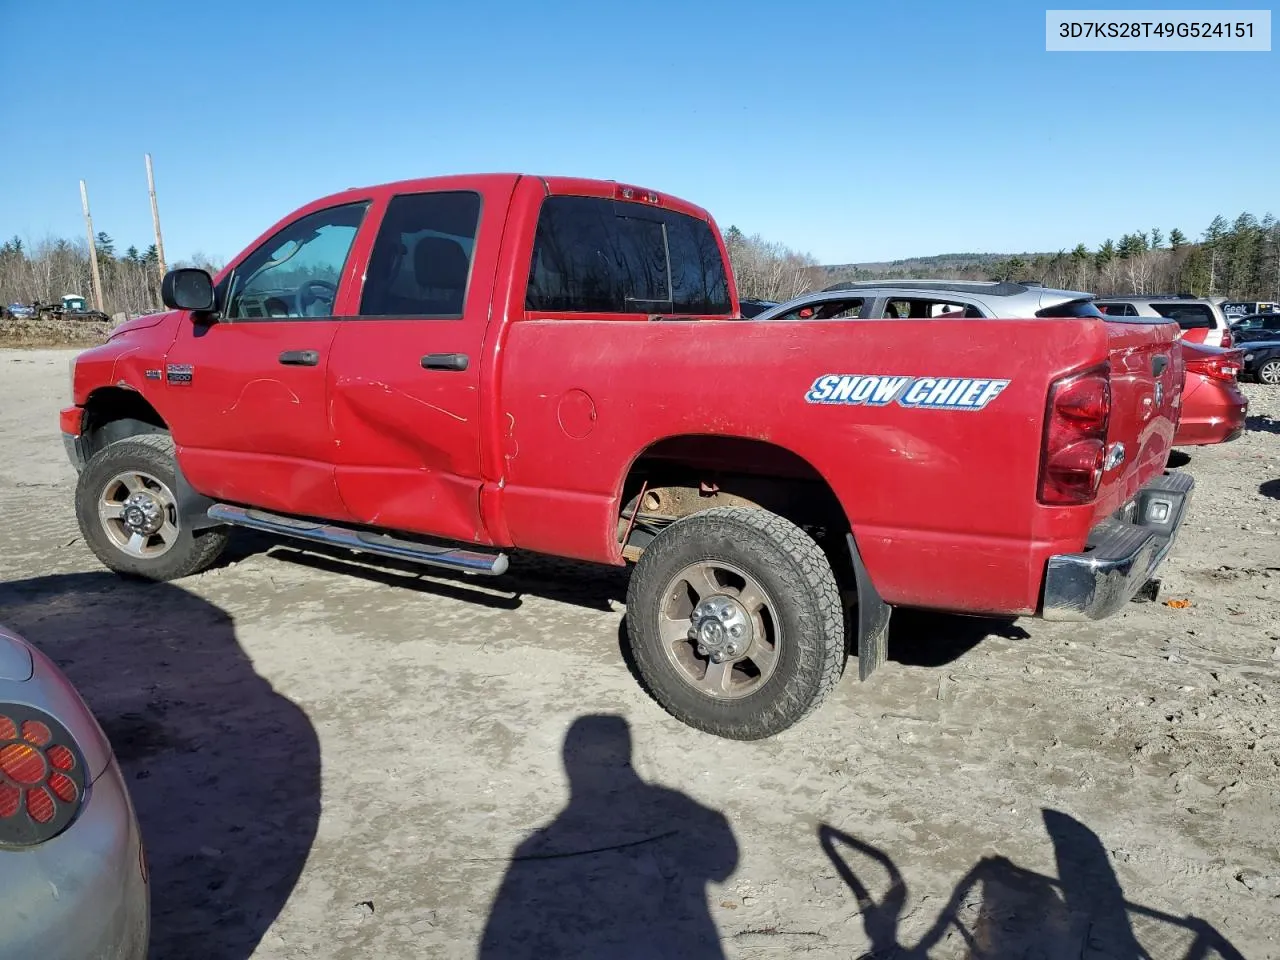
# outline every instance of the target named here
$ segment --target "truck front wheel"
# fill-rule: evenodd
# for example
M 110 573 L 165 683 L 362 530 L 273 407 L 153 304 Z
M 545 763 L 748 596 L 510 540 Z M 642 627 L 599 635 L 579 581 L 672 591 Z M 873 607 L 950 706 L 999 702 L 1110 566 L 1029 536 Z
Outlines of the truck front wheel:
M 627 601 L 628 638 L 635 665 L 654 697 L 669 713 L 692 727 L 729 739 L 754 740 L 772 736 L 794 725 L 818 707 L 840 678 L 846 654 L 844 614 L 836 579 L 827 558 L 814 540 L 785 518 L 756 508 L 724 507 L 697 513 L 672 524 L 646 547 L 630 579 Z
M 175 496 L 174 446 L 168 434 L 135 435 L 109 444 L 91 457 L 79 477 L 75 494 L 75 507 L 79 527 L 89 548 L 106 567 L 119 573 L 157 581 L 175 580 L 199 572 L 214 563 L 229 541 L 226 529 L 213 528 L 194 533 L 182 523 Z

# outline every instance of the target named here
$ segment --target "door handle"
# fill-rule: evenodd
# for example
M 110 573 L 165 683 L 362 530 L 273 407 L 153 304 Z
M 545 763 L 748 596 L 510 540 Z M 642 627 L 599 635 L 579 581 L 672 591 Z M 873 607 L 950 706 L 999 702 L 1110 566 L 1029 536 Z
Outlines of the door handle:
M 460 353 L 440 353 L 438 354 L 427 354 L 421 358 L 421 365 L 425 370 L 464 371 L 468 369 L 469 363 L 468 355 Z
M 317 366 L 319 362 L 319 352 L 315 350 L 295 350 L 282 352 L 278 359 L 280 364 L 285 365 L 308 366 Z

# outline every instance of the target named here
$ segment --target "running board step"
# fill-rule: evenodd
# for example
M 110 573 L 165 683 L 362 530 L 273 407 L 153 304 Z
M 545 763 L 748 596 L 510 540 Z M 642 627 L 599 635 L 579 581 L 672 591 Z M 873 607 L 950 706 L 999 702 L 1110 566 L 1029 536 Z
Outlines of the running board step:
M 416 542 L 378 533 L 356 530 L 319 521 L 306 520 L 220 503 L 209 507 L 207 512 L 210 519 L 223 523 L 396 559 L 402 559 L 473 574 L 502 575 L 507 571 L 509 562 L 506 554 L 465 548 Z

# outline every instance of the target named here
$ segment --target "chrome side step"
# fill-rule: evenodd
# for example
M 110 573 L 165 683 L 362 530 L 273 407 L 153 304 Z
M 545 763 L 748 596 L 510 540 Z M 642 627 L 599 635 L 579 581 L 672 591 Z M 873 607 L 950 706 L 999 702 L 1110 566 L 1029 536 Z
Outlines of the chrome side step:
M 473 574 L 502 575 L 507 571 L 509 562 L 506 554 L 412 541 L 383 534 L 352 529 L 320 521 L 306 520 L 274 514 L 264 511 L 218 503 L 209 507 L 207 512 L 210 519 L 218 522 L 396 559 L 407 560 Z

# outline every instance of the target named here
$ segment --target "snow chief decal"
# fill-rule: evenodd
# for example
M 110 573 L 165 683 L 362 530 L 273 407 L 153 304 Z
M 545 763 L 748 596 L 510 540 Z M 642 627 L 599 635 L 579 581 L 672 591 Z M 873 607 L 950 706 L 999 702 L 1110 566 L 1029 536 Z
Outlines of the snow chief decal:
M 999 396 L 1011 381 L 1003 379 L 924 377 L 848 374 L 829 374 L 820 376 L 814 381 L 805 398 L 808 403 L 881 406 L 896 402 L 901 407 L 970 411 L 983 409 Z

